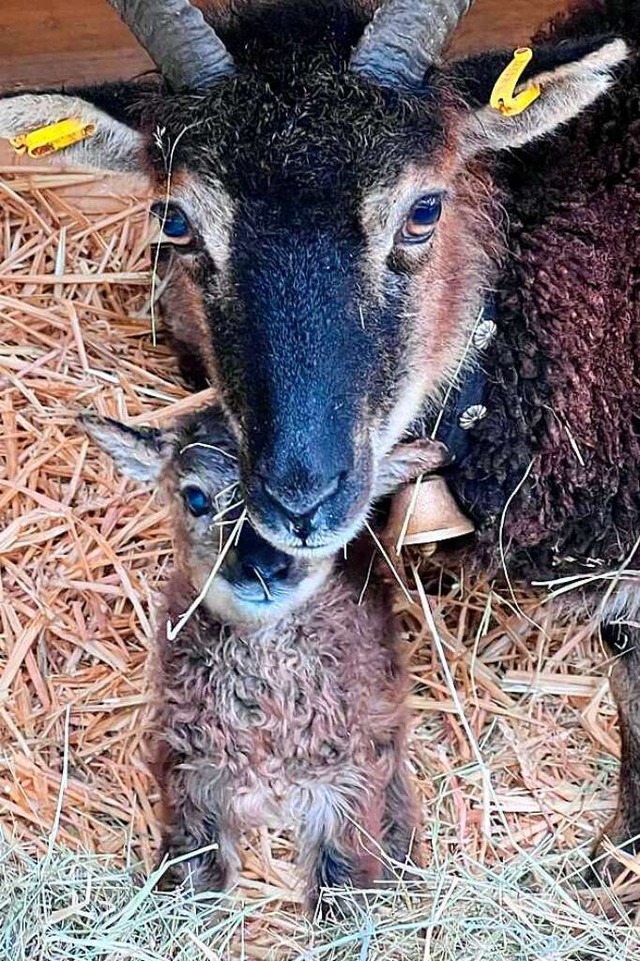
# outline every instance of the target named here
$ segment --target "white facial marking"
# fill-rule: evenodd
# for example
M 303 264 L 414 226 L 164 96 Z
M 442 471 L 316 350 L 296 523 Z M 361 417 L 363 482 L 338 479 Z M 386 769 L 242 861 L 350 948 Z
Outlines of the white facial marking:
M 327 579 L 333 567 L 333 559 L 319 559 L 307 574 L 303 575 L 299 581 L 294 580 L 270 588 L 271 598 L 256 602 L 243 598 L 241 593 L 220 574 L 215 577 L 204 599 L 204 603 L 213 616 L 226 623 L 268 624 L 277 621 L 301 606 L 312 597 Z M 200 570 L 196 578 L 196 587 L 201 589 L 206 579 L 208 572 Z
M 225 270 L 229 261 L 231 232 L 234 215 L 234 202 L 220 183 L 213 186 L 197 181 L 183 180 L 171 190 L 171 199 L 181 206 L 187 216 L 194 231 L 201 237 L 207 252 L 219 270 Z

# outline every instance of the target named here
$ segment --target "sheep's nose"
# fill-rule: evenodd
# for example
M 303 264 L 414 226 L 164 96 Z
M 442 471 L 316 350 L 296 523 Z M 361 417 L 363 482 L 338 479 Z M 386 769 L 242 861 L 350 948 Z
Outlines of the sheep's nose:
M 328 482 L 304 488 L 283 487 L 276 490 L 272 487 L 268 480 L 262 478 L 262 486 L 267 496 L 280 513 L 286 518 L 290 531 L 304 541 L 308 538 L 315 529 L 317 516 L 319 508 L 338 492 L 346 472 L 339 472 Z

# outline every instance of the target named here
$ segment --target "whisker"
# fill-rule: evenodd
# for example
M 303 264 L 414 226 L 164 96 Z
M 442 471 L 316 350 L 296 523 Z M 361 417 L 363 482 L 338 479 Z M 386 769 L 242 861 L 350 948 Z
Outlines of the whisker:
M 358 599 L 358 606 L 361 606 L 367 589 L 369 584 L 374 563 L 376 554 L 375 549 L 372 553 L 370 562 L 368 568 L 365 581 Z
M 268 601 L 273 599 L 266 582 L 264 578 L 261 573 L 257 567 L 252 565 L 251 568 L 262 588 L 264 593 Z
M 218 501 L 217 500 L 223 496 L 234 490 L 238 487 L 239 483 L 240 482 L 236 481 L 221 489 L 214 494 L 214 500 Z
M 227 507 L 221 510 L 214 515 L 212 519 L 214 522 L 223 517 L 231 511 L 236 508 L 240 507 L 245 501 L 241 498 Z

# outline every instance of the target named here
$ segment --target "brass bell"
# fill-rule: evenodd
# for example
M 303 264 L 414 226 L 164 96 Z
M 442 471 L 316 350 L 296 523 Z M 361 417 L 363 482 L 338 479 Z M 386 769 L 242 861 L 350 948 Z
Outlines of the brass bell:
M 423 476 L 417 490 L 414 483 L 405 485 L 393 496 L 385 539 L 392 542 L 395 547 L 407 545 L 433 544 L 433 551 L 438 542 L 462 536 L 473 532 L 475 528 L 471 520 L 461 512 L 449 489 L 445 478 L 439 475 Z

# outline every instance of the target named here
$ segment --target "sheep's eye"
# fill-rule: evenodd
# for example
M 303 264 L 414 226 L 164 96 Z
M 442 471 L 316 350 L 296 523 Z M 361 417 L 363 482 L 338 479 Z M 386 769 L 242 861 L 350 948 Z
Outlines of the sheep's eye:
M 209 513 L 212 509 L 212 502 L 208 495 L 202 490 L 195 486 L 188 486 L 182 490 L 182 495 L 185 503 L 192 516 L 199 517 Z
M 172 202 L 156 202 L 151 205 L 150 212 L 160 223 L 161 230 L 166 237 L 180 244 L 189 243 L 192 239 L 192 230 L 188 219 L 184 213 L 178 205 Z
M 399 241 L 403 243 L 423 243 L 431 237 L 442 212 L 442 196 L 438 194 L 431 194 L 421 198 L 413 205 L 408 214 L 399 236 Z

